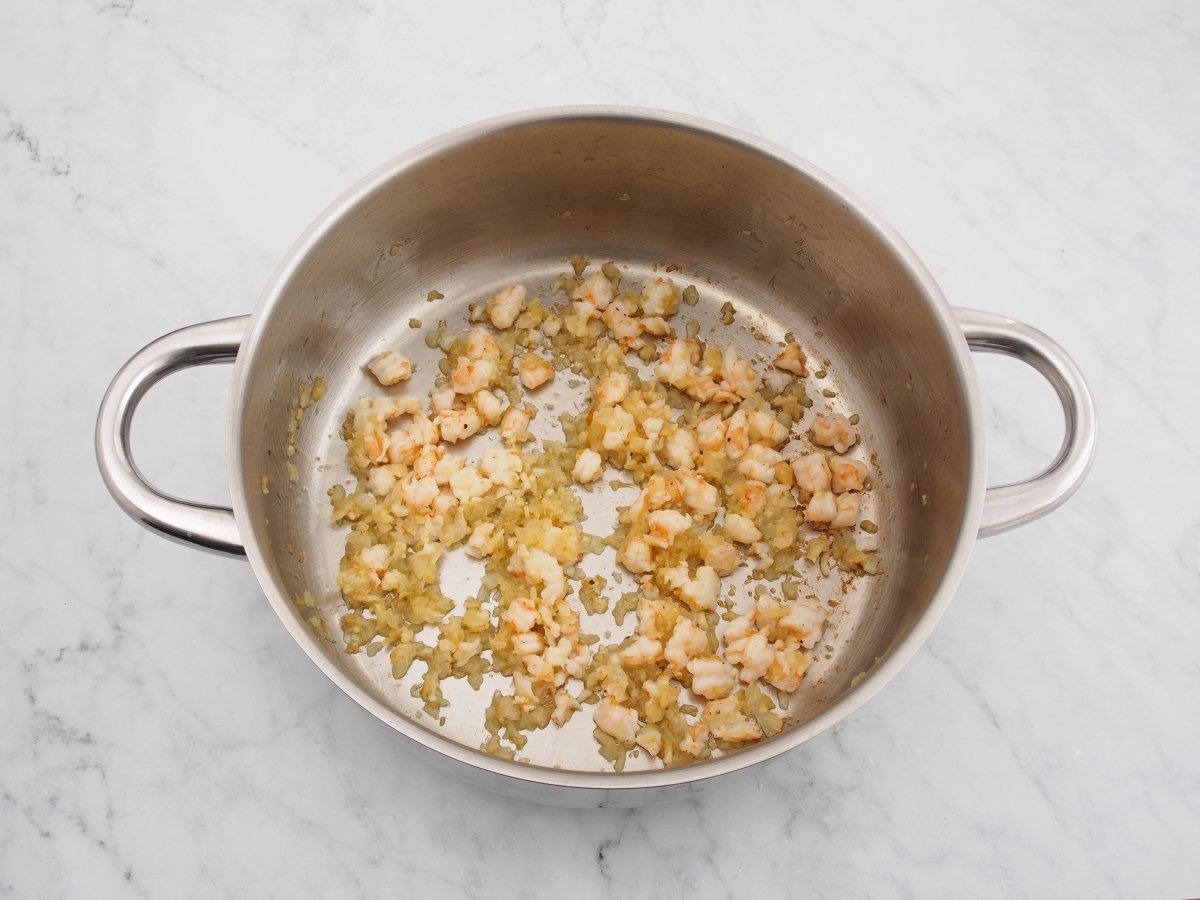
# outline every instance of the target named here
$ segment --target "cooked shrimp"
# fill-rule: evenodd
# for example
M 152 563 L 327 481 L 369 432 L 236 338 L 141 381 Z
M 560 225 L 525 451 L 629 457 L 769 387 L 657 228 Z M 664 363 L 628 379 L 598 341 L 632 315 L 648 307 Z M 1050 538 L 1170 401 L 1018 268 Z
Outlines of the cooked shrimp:
M 606 309 L 613 299 L 613 291 L 611 281 L 601 272 L 596 272 L 586 278 L 572 291 L 571 299 L 585 303 L 595 310 L 602 311 Z
M 692 659 L 685 667 L 692 676 L 691 691 L 709 700 L 716 700 L 729 696 L 737 682 L 737 672 L 733 666 L 716 656 L 705 656 Z
M 511 601 L 507 607 L 500 613 L 500 620 L 509 623 L 517 633 L 530 632 L 539 622 L 540 618 L 535 600 L 528 597 L 517 597 Z
M 569 720 L 573 712 L 581 708 L 579 701 L 565 689 L 559 689 L 554 696 L 555 709 L 551 716 L 552 722 L 561 727 Z
M 510 406 L 505 412 L 499 424 L 499 432 L 505 440 L 511 441 L 527 432 L 530 419 L 530 414 L 521 406 Z
M 711 566 L 703 565 L 698 567 L 694 578 L 688 580 L 678 591 L 680 597 L 692 610 L 709 610 L 715 608 L 720 586 L 720 579 L 716 571 Z
M 575 480 L 582 484 L 589 483 L 599 478 L 602 474 L 603 460 L 597 452 L 588 448 L 584 448 L 578 451 L 572 474 Z
M 729 697 L 707 705 L 703 714 L 703 719 L 711 736 L 718 740 L 737 743 L 760 739 L 763 735 L 761 728 L 754 720 L 749 718 L 739 709 L 737 697 Z
M 388 386 L 410 379 L 413 370 L 411 362 L 404 356 L 394 351 L 384 351 L 373 358 L 368 365 L 368 369 L 381 385 Z
M 450 443 L 455 443 L 470 437 L 477 433 L 483 427 L 483 421 L 475 409 L 470 408 L 462 410 L 452 410 L 438 415 L 437 422 L 442 439 Z
M 744 454 L 750 446 L 750 437 L 749 426 L 746 415 L 743 411 L 737 410 L 729 419 L 725 425 L 725 443 L 724 447 L 726 455 L 731 459 L 737 460 Z
M 670 316 L 677 310 L 680 296 L 679 291 L 672 279 L 660 277 L 643 290 L 642 311 L 649 316 Z
M 693 469 L 695 465 L 695 458 L 698 452 L 698 445 L 695 437 L 691 432 L 681 428 L 674 428 L 670 432 L 663 449 L 668 463 L 676 469 L 685 470 Z
M 810 432 L 813 442 L 820 445 L 832 447 L 840 454 L 844 454 L 857 440 L 854 428 L 848 418 L 839 414 L 817 416 L 814 421 Z
M 697 373 L 696 365 L 700 354 L 698 342 L 691 340 L 673 339 L 662 354 L 655 372 L 657 379 L 684 391 L 694 380 Z
M 636 736 L 636 743 L 653 756 L 660 756 L 663 747 L 662 734 L 657 728 L 651 726 L 645 726 L 639 730 Z
M 742 563 L 742 556 L 735 546 L 730 542 L 715 536 L 703 546 L 702 557 L 704 564 L 714 569 L 719 575 L 724 576 L 732 574 Z
M 552 556 L 539 548 L 529 548 L 521 546 L 513 555 L 508 567 L 509 571 L 518 577 L 527 579 L 543 586 L 540 596 L 544 601 L 552 603 L 556 600 L 566 596 L 567 589 L 565 575 L 558 561 Z
M 393 470 L 387 466 L 380 466 L 372 469 L 368 478 L 368 487 L 372 493 L 379 497 L 383 497 L 390 494 L 396 482 L 396 476 Z
M 461 394 L 475 394 L 491 385 L 498 372 L 498 361 L 490 357 L 473 360 L 467 357 L 459 357 L 456 365 L 451 375 L 451 383 L 455 392 Z
M 804 647 L 810 649 L 815 646 L 821 635 L 827 615 L 818 598 L 813 595 L 795 600 L 786 606 L 786 611 L 778 623 L 781 628 L 795 636 Z
M 759 540 L 763 534 L 750 519 L 737 513 L 727 513 L 724 519 L 723 530 L 730 539 L 738 543 L 751 544 Z
M 640 538 L 633 538 L 626 542 L 618 553 L 617 560 L 630 571 L 640 575 L 653 570 L 653 560 L 651 548 L 647 542 Z
M 836 496 L 836 514 L 830 522 L 830 528 L 844 528 L 853 526 L 857 522 L 861 504 L 861 495 L 857 493 L 844 493 Z
M 428 509 L 441 490 L 433 477 L 426 477 L 402 483 L 400 489 L 404 505 L 415 513 Z
M 491 482 L 487 479 L 480 476 L 478 470 L 472 466 L 466 466 L 450 477 L 449 482 L 450 489 L 457 500 L 462 503 L 466 503 L 487 493 L 491 486 Z
M 761 678 L 774 660 L 774 652 L 764 632 L 756 631 L 734 641 L 726 641 L 726 658 L 740 667 L 740 679 L 745 683 L 749 684 Z
M 481 473 L 493 482 L 509 489 L 514 488 L 518 483 L 523 466 L 520 454 L 510 450 L 495 448 L 491 448 L 483 453 L 477 465 Z
M 764 410 L 757 410 L 748 414 L 747 419 L 752 439 L 772 447 L 777 447 L 787 441 L 789 434 L 788 429 L 773 416 Z
M 716 486 L 709 483 L 701 475 L 688 471 L 679 473 L 678 479 L 681 489 L 681 498 L 685 505 L 695 512 L 703 516 L 711 515 L 715 513 L 719 507 L 719 492 Z
M 738 396 L 745 398 L 751 396 L 762 385 L 762 379 L 749 361 L 742 359 L 738 356 L 734 347 L 730 346 L 724 352 L 723 367 L 723 376 L 724 382 L 728 389 Z
M 637 667 L 647 665 L 661 658 L 663 650 L 661 642 L 642 635 L 636 638 L 633 643 L 620 652 L 620 656 L 623 663 L 628 666 Z
M 452 409 L 456 395 L 453 388 L 447 386 L 431 393 L 430 398 L 430 402 L 431 410 L 435 415 Z
M 867 471 L 865 464 L 847 457 L 834 457 L 828 462 L 831 474 L 831 489 L 836 495 L 849 491 L 862 491 Z
M 789 693 L 798 689 L 809 664 L 809 658 L 794 641 L 786 641 L 775 645 L 774 656 L 763 677 L 766 682 L 782 692 Z
M 786 345 L 783 351 L 772 361 L 775 367 L 801 377 L 807 375 L 806 362 L 806 356 L 797 344 L 793 342 Z
M 519 365 L 520 380 L 526 389 L 533 390 L 550 381 L 554 374 L 553 366 L 543 358 L 533 353 L 527 353 L 521 357 Z
M 686 617 L 680 617 L 665 647 L 664 656 L 671 667 L 678 673 L 686 668 L 690 660 L 706 652 L 708 648 L 708 637 L 706 632 Z
M 767 484 L 773 483 L 775 477 L 775 465 L 782 460 L 782 456 L 776 451 L 766 446 L 759 444 L 752 444 L 746 450 L 737 467 L 738 472 L 754 480 Z
M 490 426 L 495 425 L 500 422 L 505 409 L 500 399 L 490 391 L 484 390 L 473 395 L 473 406 L 485 425 Z
M 623 372 L 615 372 L 603 376 L 597 380 L 594 392 L 594 402 L 599 406 L 613 406 L 619 403 L 628 396 L 631 385 L 631 380 L 629 375 Z
M 491 297 L 486 303 L 486 312 L 494 327 L 501 330 L 509 329 L 525 307 L 525 300 L 527 293 L 525 287 L 519 284 L 513 284 Z
M 718 415 L 712 415 L 698 422 L 696 428 L 698 444 L 702 450 L 716 452 L 724 450 L 726 438 L 726 426 L 724 420 Z
M 638 715 L 636 711 L 617 703 L 608 697 L 604 697 L 599 703 L 593 715 L 593 720 L 597 728 L 623 743 L 631 743 L 635 741 L 639 724 Z
M 645 539 L 647 543 L 664 548 L 669 547 L 677 535 L 691 527 L 693 521 L 691 516 L 674 510 L 655 510 L 649 514 L 648 520 L 649 526 L 649 533 Z
M 805 508 L 804 516 L 806 521 L 813 523 L 829 523 L 833 521 L 838 511 L 835 495 L 830 490 L 816 490 L 810 498 Z
M 792 467 L 795 477 L 796 485 L 803 490 L 812 493 L 829 490 L 831 480 L 831 470 L 824 454 L 819 451 L 801 456 L 792 461 Z

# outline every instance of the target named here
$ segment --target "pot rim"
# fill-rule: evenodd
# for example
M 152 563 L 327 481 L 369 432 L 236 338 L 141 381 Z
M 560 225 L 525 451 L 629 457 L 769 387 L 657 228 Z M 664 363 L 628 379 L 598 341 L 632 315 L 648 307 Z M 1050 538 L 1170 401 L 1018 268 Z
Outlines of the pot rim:
M 368 712 L 400 734 L 443 757 L 484 773 L 541 786 L 625 792 L 698 783 L 774 759 L 823 733 L 859 709 L 897 675 L 928 638 L 953 597 L 975 542 L 983 506 L 986 476 L 985 426 L 978 384 L 968 345 L 938 284 L 907 243 L 874 210 L 828 173 L 784 148 L 736 128 L 694 116 L 649 108 L 612 105 L 575 105 L 526 110 L 483 120 L 436 136 L 388 160 L 353 184 L 321 213 L 290 248 L 260 294 L 238 354 L 231 383 L 226 446 L 232 504 L 236 521 L 248 521 L 247 481 L 241 465 L 241 433 L 238 427 L 248 387 L 246 373 L 264 335 L 266 315 L 312 250 L 381 186 L 419 163 L 446 150 L 493 134 L 547 121 L 611 119 L 635 121 L 714 136 L 776 160 L 837 197 L 890 250 L 920 286 L 935 315 L 943 338 L 952 349 L 955 366 L 967 400 L 969 476 L 958 537 L 932 599 L 902 639 L 862 680 L 815 718 L 752 746 L 720 757 L 680 768 L 622 773 L 557 769 L 503 759 L 463 745 L 396 712 L 375 699 L 325 655 L 315 635 L 300 620 L 285 589 L 270 576 L 270 564 L 254 537 L 243 535 L 247 557 L 259 583 L 283 625 L 325 676 Z

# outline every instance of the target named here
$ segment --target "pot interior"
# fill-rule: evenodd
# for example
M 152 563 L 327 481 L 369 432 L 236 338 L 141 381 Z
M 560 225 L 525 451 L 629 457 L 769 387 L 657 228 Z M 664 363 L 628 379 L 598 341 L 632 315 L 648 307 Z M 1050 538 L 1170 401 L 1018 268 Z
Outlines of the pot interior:
M 688 125 L 634 116 L 586 112 L 463 131 L 408 156 L 359 188 L 302 241 L 265 296 L 241 362 L 234 413 L 241 454 L 232 460 L 243 538 L 261 551 L 256 572 L 283 615 L 306 630 L 316 651 L 385 707 L 406 718 L 396 726 L 437 748 L 445 738 L 474 750 L 484 738 L 483 712 L 496 685 L 486 682 L 478 694 L 462 681 L 443 683 L 451 704 L 444 727 L 426 716 L 408 690 L 424 667 L 416 665 L 402 683 L 391 678 L 385 652 L 373 658 L 343 652 L 337 620 L 343 608 L 335 585 L 344 532 L 329 525 L 328 488 L 348 481 L 339 432 L 347 410 L 359 397 L 381 392 L 361 366 L 382 348 L 400 349 L 419 367 L 408 392 L 424 394 L 432 384 L 437 359 L 408 320 L 465 327 L 466 307 L 514 280 L 544 292 L 577 253 L 598 264 L 612 259 L 636 282 L 670 265 L 676 282 L 698 286 L 701 300 L 676 318 L 698 318 L 705 338 L 727 299 L 737 308 L 735 325 L 719 329 L 719 340 L 750 356 L 764 352 L 749 325 L 774 342 L 790 331 L 828 367 L 829 378 L 809 383 L 816 407 L 859 414 L 862 444 L 873 450 L 873 490 L 862 515 L 876 522 L 884 575 L 847 580 L 808 574 L 814 590 L 841 601 L 801 690 L 793 696 L 782 740 L 854 691 L 855 679 L 893 651 L 932 603 L 962 533 L 973 466 L 967 385 L 951 331 L 916 275 L 876 228 L 815 177 L 768 152 Z M 594 772 L 608 768 L 593 746 L 591 715 L 582 714 L 562 729 L 536 732 L 520 756 L 535 765 Z M 329 391 L 303 418 L 294 459 L 300 481 L 289 486 L 285 455 L 290 404 L 299 384 L 316 376 L 324 377 Z M 481 568 L 461 557 L 447 561 L 443 589 L 460 600 L 476 593 Z M 313 615 L 327 622 L 333 641 L 319 639 L 306 622 Z M 553 414 L 539 416 L 534 430 L 550 435 L 559 428 Z M 590 504 L 589 514 L 607 523 L 614 511 Z M 317 601 L 313 611 L 293 602 L 306 591 Z M 631 758 L 628 772 L 651 764 Z

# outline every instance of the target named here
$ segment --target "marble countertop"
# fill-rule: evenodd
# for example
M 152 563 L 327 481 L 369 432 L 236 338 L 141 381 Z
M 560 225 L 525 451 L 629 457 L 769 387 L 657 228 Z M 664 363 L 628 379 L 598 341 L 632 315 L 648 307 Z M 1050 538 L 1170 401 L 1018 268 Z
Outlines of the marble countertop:
M 0 401 L 0 469 L 10 511 L 0 529 L 0 896 L 185 896 L 776 896 L 1180 897 L 1200 895 L 1200 487 L 1196 387 L 1200 382 L 1200 7 L 1186 2 L 735 4 L 343 4 L 57 0 L 0 9 L 0 341 L 10 382 Z M 889 219 L 935 273 L 953 303 L 1010 314 L 1049 332 L 1072 352 L 1095 388 L 1103 436 L 1091 479 L 1050 518 L 979 543 L 955 601 L 928 644 L 894 682 L 852 718 L 783 759 L 686 802 L 634 811 L 545 809 L 480 792 L 418 762 L 325 679 L 283 630 L 247 566 L 162 541 L 122 515 L 102 487 L 92 455 L 92 420 L 107 380 L 138 346 L 182 324 L 249 311 L 278 259 L 312 218 L 352 180 L 395 153 L 449 128 L 517 108 L 589 102 L 653 105 L 717 119 L 784 145 L 836 175 Z M 223 419 L 227 367 L 181 374 L 147 397 L 134 438 L 149 475 L 169 491 L 215 501 L 224 500 Z M 1050 388 L 1014 362 L 979 360 L 990 422 L 993 481 L 1028 475 L 1052 456 L 1062 429 Z

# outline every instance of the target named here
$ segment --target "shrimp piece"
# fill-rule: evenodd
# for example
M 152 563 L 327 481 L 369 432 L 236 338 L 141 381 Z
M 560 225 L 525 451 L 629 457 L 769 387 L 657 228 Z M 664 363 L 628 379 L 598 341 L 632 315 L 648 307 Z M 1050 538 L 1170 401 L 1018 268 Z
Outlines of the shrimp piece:
M 593 720 L 597 728 L 622 743 L 631 743 L 635 741 L 639 724 L 637 711 L 621 705 L 606 696 L 599 703 L 593 715 Z
M 463 468 L 464 463 L 461 457 L 444 456 L 438 460 L 433 469 L 433 476 L 439 485 L 445 485 L 449 484 L 450 478 L 458 471 Z
M 542 653 L 545 649 L 543 636 L 537 632 L 528 631 L 514 635 L 512 643 L 513 651 L 520 655 L 537 655 Z
M 422 447 L 412 465 L 413 475 L 418 478 L 433 477 L 438 462 L 445 456 L 445 449 L 437 445 L 431 444 Z
M 569 720 L 573 712 L 581 708 L 580 702 L 565 689 L 559 689 L 554 696 L 555 709 L 551 716 L 552 722 L 561 727 Z
M 491 448 L 484 452 L 477 465 L 481 473 L 493 482 L 511 490 L 518 484 L 522 470 L 523 464 L 520 454 L 510 450 L 497 448 Z
M 669 325 L 665 318 L 654 316 L 647 317 L 643 316 L 639 321 L 644 332 L 657 337 L 663 337 L 667 336 L 671 333 Z
M 466 466 L 450 477 L 449 486 L 455 498 L 461 503 L 466 503 L 487 493 L 491 486 L 491 482 L 487 479 L 480 476 L 476 468 L 472 466 Z
M 633 643 L 620 652 L 621 662 L 627 666 L 636 667 L 647 665 L 656 661 L 662 656 L 663 647 L 660 641 L 652 639 L 643 635 L 636 638 Z
M 526 289 L 523 285 L 513 284 L 494 295 L 487 302 L 485 311 L 494 327 L 500 330 L 504 330 L 510 328 L 525 307 Z
M 610 408 L 610 414 L 601 440 L 604 450 L 617 450 L 623 448 L 637 428 L 633 416 L 621 407 L 615 406 Z
M 500 422 L 505 409 L 500 399 L 490 391 L 484 390 L 473 395 L 473 406 L 485 425 L 490 426 L 495 425 Z
M 821 637 L 826 619 L 826 614 L 818 598 L 810 596 L 787 604 L 785 613 L 779 620 L 779 626 L 797 639 L 801 645 L 807 649 L 812 649 Z
M 464 343 L 464 352 L 467 358 L 472 360 L 493 359 L 500 359 L 500 347 L 497 341 L 485 328 L 476 327 L 468 330 Z
M 526 597 L 516 597 L 500 614 L 500 620 L 509 623 L 515 632 L 522 633 L 531 631 L 541 620 L 534 599 Z
M 748 517 L 735 513 L 727 513 L 724 519 L 723 530 L 730 539 L 738 543 L 747 544 L 752 544 L 760 540 L 762 533 Z
M 503 539 L 503 533 L 497 534 L 494 523 L 481 523 L 474 528 L 468 539 L 465 551 L 468 555 L 477 558 L 483 558 L 491 555 L 498 547 Z
M 646 439 L 649 444 L 657 449 L 660 445 L 659 440 L 663 429 L 665 425 L 665 421 L 657 417 L 647 417 L 641 423 L 642 429 Z
M 706 752 L 709 735 L 709 731 L 703 717 L 694 723 L 680 742 L 679 747 L 681 751 L 696 757 L 700 757 Z
M 404 356 L 394 351 L 384 351 L 373 358 L 366 367 L 382 386 L 388 386 L 408 380 L 412 376 L 413 368 L 411 362 Z
M 716 656 L 703 656 L 694 658 L 687 663 L 686 668 L 692 676 L 691 691 L 706 699 L 715 700 L 727 697 L 737 684 L 737 671 L 728 663 Z
M 742 563 L 742 556 L 735 546 L 731 543 L 714 535 L 703 545 L 702 558 L 705 564 L 715 570 L 719 576 L 727 576 L 733 573 Z
M 664 445 L 664 453 L 669 464 L 676 469 L 685 470 L 692 470 L 695 466 L 695 458 L 698 452 L 698 447 L 696 439 L 693 434 L 685 429 L 676 427 L 670 433 Z
M 511 441 L 527 432 L 530 419 L 530 415 L 522 406 L 509 406 L 499 423 L 499 433 L 507 441 Z
M 719 415 L 712 415 L 698 422 L 696 427 L 698 443 L 701 450 L 714 452 L 721 451 L 725 448 L 726 432 L 726 424 Z
M 806 521 L 817 524 L 822 523 L 831 523 L 836 516 L 838 511 L 835 495 L 830 490 L 818 490 L 813 493 L 805 508 L 804 517 Z
M 729 496 L 727 508 L 753 520 L 760 516 L 766 507 L 766 496 L 767 486 L 761 482 L 753 480 L 747 480 L 733 483 L 727 490 Z
M 676 312 L 680 297 L 679 291 L 673 280 L 669 278 L 659 277 L 643 290 L 642 310 L 646 316 L 670 316 Z
M 498 373 L 498 361 L 490 357 L 474 360 L 464 357 L 459 357 L 456 366 L 451 375 L 451 383 L 454 391 L 459 394 L 474 394 L 490 386 Z
M 431 393 L 430 398 L 431 411 L 435 414 L 443 413 L 452 409 L 456 394 L 452 387 L 445 387 Z
M 831 482 L 831 470 L 824 454 L 819 451 L 801 456 L 792 461 L 792 467 L 795 477 L 796 485 L 805 491 L 812 493 L 829 490 Z
M 838 454 L 843 454 L 856 442 L 857 438 L 854 427 L 847 417 L 837 414 L 822 416 L 817 416 L 814 420 L 810 433 L 813 441 L 818 445 L 832 447 Z
M 794 641 L 786 641 L 777 645 L 773 653 L 774 658 L 764 674 L 764 681 L 779 690 L 788 693 L 798 689 L 802 681 L 810 660 Z
M 644 344 L 640 337 L 644 329 L 641 321 L 631 317 L 628 313 L 632 311 L 621 299 L 612 303 L 601 315 L 601 319 L 621 348 L 626 351 L 640 349 Z
M 757 410 L 750 413 L 747 417 L 752 440 L 774 447 L 781 445 L 787 441 L 789 434 L 788 429 L 773 416 L 764 410 Z
M 401 496 L 405 506 L 413 512 L 420 512 L 428 509 L 440 492 L 440 488 L 432 477 L 425 477 L 406 482 L 401 485 Z
M 613 300 L 613 290 L 611 282 L 602 272 L 595 272 L 576 286 L 571 295 L 572 300 L 581 301 L 597 311 L 604 311 Z
M 831 528 L 843 528 L 850 527 L 856 524 L 861 506 L 861 495 L 857 493 L 844 493 L 836 496 L 836 514 L 829 523 Z
M 859 491 L 863 490 L 867 470 L 865 465 L 858 461 L 847 457 L 834 457 L 828 462 L 831 474 L 831 489 L 836 495 L 849 491 Z
M 724 383 L 728 390 L 740 397 L 745 398 L 750 396 L 761 387 L 762 381 L 761 377 L 748 360 L 741 359 L 737 354 L 735 348 L 731 346 L 725 349 L 722 367 Z
M 441 433 L 442 439 L 449 443 L 454 443 L 469 438 L 478 432 L 483 426 L 483 421 L 475 409 L 469 408 L 464 410 L 453 410 L 440 414 L 437 421 Z
M 678 478 L 681 489 L 681 495 L 683 503 L 699 515 L 705 516 L 714 514 L 719 506 L 719 492 L 716 486 L 709 483 L 699 474 L 692 472 L 681 472 Z
M 731 662 L 738 664 L 741 669 L 740 678 L 742 682 L 750 684 L 762 677 L 774 661 L 775 654 L 764 632 L 757 631 L 733 642 L 726 641 L 726 658 Z
M 548 338 L 552 338 L 558 335 L 562 327 L 562 319 L 556 314 L 552 313 L 545 318 L 541 324 L 542 333 Z
M 511 573 L 543 586 L 540 595 L 545 602 L 552 603 L 566 596 L 567 589 L 565 574 L 557 561 L 553 556 L 538 548 L 529 548 L 521 546 L 514 554 L 508 568 Z
M 396 482 L 396 475 L 390 467 L 382 466 L 372 469 L 368 478 L 368 488 L 378 497 L 383 497 L 390 494 Z
M 594 450 L 584 448 L 578 452 L 572 475 L 577 482 L 584 484 L 594 481 L 600 477 L 602 473 L 603 462 L 601 456 Z
M 782 456 L 776 451 L 766 446 L 759 444 L 752 444 L 747 449 L 737 467 L 738 472 L 753 480 L 768 484 L 772 483 L 775 478 L 775 465 L 782 460 Z
M 725 453 L 731 459 L 736 460 L 743 456 L 750 446 L 750 438 L 749 427 L 746 414 L 739 409 L 729 419 L 725 426 Z
M 693 610 L 709 610 L 715 608 L 720 586 L 720 579 L 716 571 L 707 565 L 697 567 L 695 578 L 688 580 L 680 589 L 678 593 L 681 599 Z
M 652 726 L 644 726 L 636 735 L 636 743 L 644 749 L 651 755 L 656 757 L 660 755 L 663 747 L 662 736 L 661 732 L 656 728 Z
M 774 359 L 773 364 L 778 369 L 789 372 L 797 376 L 803 377 L 807 375 L 806 356 L 797 344 L 793 342 L 787 344 L 782 352 Z
M 623 372 L 615 372 L 603 376 L 597 381 L 594 393 L 594 403 L 598 406 L 614 406 L 626 398 L 630 392 L 631 382 L 630 376 Z
M 749 718 L 738 708 L 738 697 L 728 697 L 707 705 L 703 715 L 703 719 L 711 736 L 718 740 L 735 743 L 757 740 L 763 736 L 762 730 L 754 720 Z
M 698 373 L 696 366 L 700 356 L 699 343 L 694 340 L 673 339 L 663 352 L 655 372 L 657 379 L 681 390 L 687 390 L 694 382 Z
M 708 648 L 708 637 L 706 632 L 687 617 L 680 617 L 677 622 L 665 648 L 664 657 L 674 672 L 680 673 L 686 668 L 690 660 L 706 652 Z
M 548 382 L 554 376 L 554 370 L 551 364 L 543 358 L 533 353 L 527 353 L 521 357 L 519 365 L 520 380 L 526 389 L 533 390 Z
M 359 565 L 380 577 L 387 569 L 390 561 L 391 551 L 387 545 L 381 544 L 375 544 L 360 552 L 358 556 Z
M 644 540 L 640 538 L 634 538 L 627 541 L 618 553 L 618 561 L 630 571 L 636 574 L 643 574 L 653 570 L 653 559 L 650 545 Z
M 693 520 L 691 516 L 674 510 L 657 510 L 650 513 L 648 518 L 649 528 L 649 533 L 645 539 L 647 543 L 663 548 L 669 547 L 677 535 L 691 527 Z

